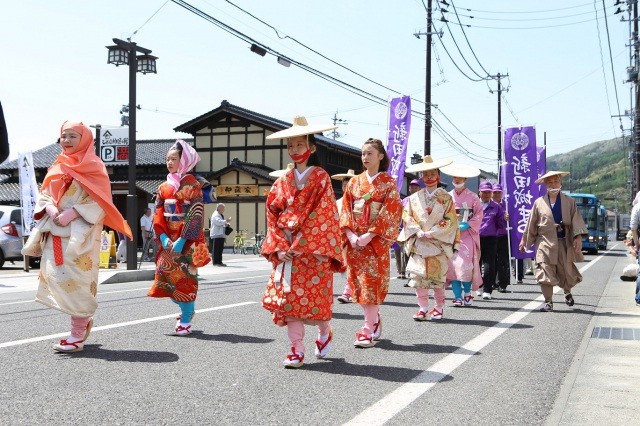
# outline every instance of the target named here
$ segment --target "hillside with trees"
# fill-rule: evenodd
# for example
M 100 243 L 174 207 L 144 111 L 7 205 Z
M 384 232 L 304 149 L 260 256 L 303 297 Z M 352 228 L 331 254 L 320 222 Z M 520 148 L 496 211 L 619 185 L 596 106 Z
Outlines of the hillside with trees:
M 570 175 L 563 179 L 563 189 L 571 192 L 592 193 L 597 195 L 607 209 L 613 210 L 617 207 L 620 213 L 630 212 L 630 201 L 631 195 L 630 182 L 632 178 L 631 167 L 629 159 L 629 148 L 620 137 L 612 140 L 594 142 L 569 152 L 552 156 L 547 158 L 547 170 L 556 170 L 569 171 Z

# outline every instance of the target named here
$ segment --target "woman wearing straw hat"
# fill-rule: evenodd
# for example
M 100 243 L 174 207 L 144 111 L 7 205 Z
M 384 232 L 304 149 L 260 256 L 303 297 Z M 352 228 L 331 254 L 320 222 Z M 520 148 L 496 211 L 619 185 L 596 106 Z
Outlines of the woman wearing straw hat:
M 535 275 L 541 289 L 545 302 L 540 311 L 549 312 L 553 310 L 553 288 L 556 284 L 564 290 L 565 303 L 569 306 L 573 306 L 575 302 L 571 292 L 573 287 L 583 279 L 574 262 L 583 262 L 582 247 L 582 235 L 588 234 L 585 224 L 579 213 L 573 198 L 561 193 L 561 178 L 570 173 L 561 171 L 549 171 L 535 181 L 536 184 L 544 183 L 547 193 L 536 200 L 533 206 L 518 249 L 523 253 L 533 245 L 537 246 L 536 253 L 536 266 Z
M 291 348 L 283 362 L 284 368 L 297 368 L 303 365 L 305 350 L 303 342 L 306 324 L 318 326 L 318 336 L 315 342 L 315 356 L 323 359 L 329 352 L 333 337 L 331 325 L 333 296 L 333 273 L 344 270 L 342 252 L 340 247 L 341 235 L 338 223 L 338 215 L 335 198 L 329 175 L 317 163 L 315 156 L 316 147 L 314 135 L 337 126 L 310 126 L 304 117 L 295 117 L 293 127 L 269 135 L 266 139 L 286 139 L 288 153 L 296 166 L 277 179 L 271 188 L 266 200 L 267 234 L 260 253 L 272 263 L 273 269 L 262 300 L 263 307 L 271 312 L 274 323 L 280 326 L 286 326 Z
M 386 173 L 390 161 L 385 148 L 380 140 L 370 138 L 363 144 L 361 157 L 365 171 L 350 180 L 344 195 L 340 223 L 340 227 L 345 236 L 346 254 L 348 268 L 347 277 L 348 285 L 353 291 L 353 299 L 362 306 L 364 313 L 364 325 L 356 335 L 355 347 L 366 348 L 374 346 L 381 334 L 382 326 L 379 308 L 387 294 L 389 284 L 390 248 L 398 234 L 402 208 L 395 179 Z
M 450 194 L 438 186 L 440 180 L 439 169 L 451 163 L 451 160 L 434 160 L 428 155 L 423 158 L 423 162 L 407 168 L 406 172 L 423 172 L 422 179 L 427 186 L 411 196 L 403 212 L 403 228 L 398 239 L 405 242 L 405 251 L 410 255 L 407 268 L 411 278 L 409 286 L 414 287 L 418 301 L 419 311 L 412 317 L 417 321 L 427 321 L 427 315 L 434 320 L 442 319 L 445 300 L 445 284 L 449 260 L 453 257 L 454 244 L 459 241 L 459 231 L 454 201 Z M 429 312 L 429 289 L 434 289 L 435 307 Z
M 483 207 L 479 196 L 464 186 L 468 178 L 475 177 L 480 174 L 480 170 L 474 166 L 458 163 L 454 163 L 439 169 L 444 173 L 451 176 L 454 189 L 449 192 L 454 201 L 458 218 L 460 233 L 460 242 L 455 253 L 449 262 L 449 267 L 446 280 L 451 283 L 451 287 L 454 294 L 453 306 L 470 306 L 473 302 L 472 290 L 477 290 L 482 284 L 482 278 L 480 268 L 480 239 L 479 232 L 483 217 Z
M 349 182 L 351 178 L 356 176 L 354 169 L 349 169 L 346 173 L 336 174 L 331 176 L 332 179 L 341 181 L 342 191 L 343 196 L 335 202 L 337 203 L 338 214 L 340 214 L 342 209 L 342 202 Z M 349 282 L 347 281 L 344 288 L 342 294 L 336 299 L 341 303 L 352 303 L 352 290 L 349 285 Z

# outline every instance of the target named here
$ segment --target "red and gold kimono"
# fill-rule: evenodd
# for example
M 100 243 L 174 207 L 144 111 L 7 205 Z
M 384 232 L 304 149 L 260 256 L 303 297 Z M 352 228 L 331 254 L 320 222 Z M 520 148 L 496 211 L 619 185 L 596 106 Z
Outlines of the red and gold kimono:
M 178 302 L 190 302 L 196 299 L 198 287 L 197 274 L 197 268 L 205 265 L 211 260 L 204 238 L 203 230 L 204 224 L 203 218 L 204 210 L 202 190 L 200 184 L 193 175 L 186 175 L 182 178 L 178 192 L 166 182 L 162 183 L 159 187 L 155 205 L 154 228 L 158 249 L 156 255 L 156 269 L 154 282 L 147 295 L 153 297 L 169 297 Z M 187 239 L 182 252 L 176 253 L 170 249 L 164 249 L 158 238 L 163 233 L 167 235 L 170 240 L 174 241 L 180 237 Z
M 353 298 L 357 303 L 378 305 L 383 302 L 388 291 L 390 260 L 390 248 L 398 236 L 399 230 L 398 224 L 401 220 L 402 206 L 395 179 L 383 172 L 378 174 L 370 184 L 365 172 L 352 178 L 349 183 L 343 198 L 343 203 L 340 218 L 340 228 L 343 233 L 343 244 L 346 248 L 346 257 L 348 268 L 347 276 L 348 284 L 353 290 Z M 357 249 L 352 248 L 343 231 L 348 228 L 359 236 L 368 232 L 376 234 L 369 244 L 363 248 Z
M 329 321 L 332 316 L 333 292 L 333 273 L 344 271 L 344 266 L 340 244 L 341 240 L 336 202 L 329 175 L 321 167 L 313 167 L 302 181 L 296 181 L 295 170 L 290 170 L 273 184 L 266 201 L 267 233 L 260 253 L 273 264 L 273 269 L 262 300 L 263 307 L 272 313 L 274 323 L 280 326 L 286 325 L 286 317 L 298 318 L 312 325 L 317 321 Z M 291 262 L 280 262 L 277 255 L 278 251 L 292 251 L 298 253 Z

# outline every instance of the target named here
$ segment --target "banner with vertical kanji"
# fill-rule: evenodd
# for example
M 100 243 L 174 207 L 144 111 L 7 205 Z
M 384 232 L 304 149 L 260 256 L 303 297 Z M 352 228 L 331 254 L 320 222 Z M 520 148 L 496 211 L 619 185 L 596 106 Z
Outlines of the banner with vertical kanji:
M 398 191 L 402 190 L 408 142 L 411 120 L 411 100 L 409 96 L 404 96 L 397 98 L 393 98 L 390 103 L 387 153 L 390 159 L 390 163 L 387 172 L 388 174 L 396 179 Z
M 505 171 L 505 186 L 504 191 L 509 194 L 508 208 L 511 228 L 510 232 L 511 250 L 513 256 L 520 259 L 533 257 L 535 252 L 520 253 L 518 248 L 534 202 L 539 196 L 538 185 L 534 183 L 538 176 L 538 152 L 536 148 L 536 135 L 534 127 L 523 127 L 505 129 L 504 145 Z

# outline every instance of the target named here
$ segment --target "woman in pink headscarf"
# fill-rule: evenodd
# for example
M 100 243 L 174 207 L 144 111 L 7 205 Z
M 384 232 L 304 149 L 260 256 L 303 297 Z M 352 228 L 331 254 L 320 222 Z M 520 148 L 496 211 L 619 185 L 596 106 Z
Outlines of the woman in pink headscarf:
M 147 294 L 152 297 L 169 297 L 181 307 L 181 313 L 175 328 L 175 334 L 181 336 L 191 334 L 191 323 L 195 310 L 195 301 L 198 289 L 197 268 L 206 265 L 210 260 L 209 251 L 204 239 L 204 209 L 202 189 L 196 177 L 188 172 L 201 160 L 193 147 L 182 140 L 178 140 L 168 151 L 166 161 L 168 171 L 167 180 L 159 186 L 155 205 L 154 228 L 160 247 L 156 254 L 156 268 L 154 284 Z
M 41 187 L 41 192 L 33 216 L 38 221 L 23 249 L 23 254 L 31 256 L 41 256 L 40 283 L 35 301 L 71 315 L 71 335 L 53 346 L 57 352 L 75 352 L 83 350 L 84 342 L 88 338 L 93 322 L 92 318 L 97 308 L 97 291 L 100 241 L 103 224 L 131 238 L 131 229 L 112 202 L 110 180 L 103 162 L 95 154 L 92 131 L 82 123 L 66 121 L 61 127 L 60 143 L 62 151 L 49 169 Z

